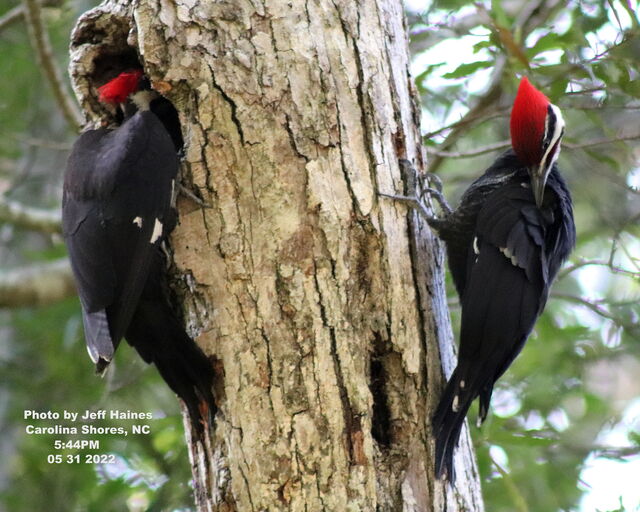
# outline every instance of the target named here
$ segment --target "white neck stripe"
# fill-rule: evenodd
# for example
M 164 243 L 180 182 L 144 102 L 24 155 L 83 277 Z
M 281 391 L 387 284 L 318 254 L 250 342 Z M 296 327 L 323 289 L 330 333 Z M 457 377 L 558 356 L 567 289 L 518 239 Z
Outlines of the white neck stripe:
M 552 161 L 548 163 L 547 169 L 544 169 L 546 161 L 550 153 L 556 146 L 556 144 L 563 135 L 565 124 L 563 117 L 559 108 L 553 104 L 549 104 L 550 112 L 548 112 L 545 123 L 545 132 L 543 142 L 546 145 L 545 150 L 540 162 L 539 174 L 547 173 L 558 158 L 560 150 L 559 146 L 552 157 Z M 554 132 L 549 136 L 548 132 L 551 118 L 551 115 L 555 117 Z

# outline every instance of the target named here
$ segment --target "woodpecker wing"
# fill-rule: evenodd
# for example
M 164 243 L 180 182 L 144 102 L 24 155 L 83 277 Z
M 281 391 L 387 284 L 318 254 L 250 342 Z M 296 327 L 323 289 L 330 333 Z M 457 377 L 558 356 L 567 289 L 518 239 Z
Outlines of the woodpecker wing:
M 546 220 L 535 204 L 531 190 L 522 186 L 526 181 L 514 179 L 497 188 L 488 195 L 478 214 L 471 247 L 467 252 L 468 258 L 465 287 L 461 298 L 462 312 L 459 357 L 458 365 L 447 385 L 433 420 L 434 433 L 436 437 L 436 472 L 440 476 L 446 471 L 450 479 L 454 479 L 452 458 L 466 414 L 473 400 L 480 394 L 480 421 L 485 418 L 494 383 L 507 368 L 520 351 L 545 303 L 549 284 L 545 251 Z
M 63 228 L 82 305 L 86 339 L 90 355 L 100 370 L 110 362 L 114 351 L 129 325 L 147 278 L 153 253 L 166 233 L 165 225 L 170 215 L 172 186 L 178 167 L 177 157 L 171 139 L 158 119 L 152 112 L 137 112 L 114 131 L 102 129 L 85 132 L 75 144 L 69 159 L 65 179 L 63 203 Z
M 475 368 L 473 372 L 495 380 L 502 374 L 520 351 L 546 301 L 549 284 L 549 278 L 545 244 L 548 221 L 545 217 L 546 212 L 536 207 L 530 188 L 524 188 L 523 183 L 515 180 L 495 190 L 487 199 L 478 216 L 474 241 L 474 250 L 470 253 L 467 284 L 462 299 L 462 311 L 460 353 L 460 362 L 482 360 L 484 368 Z

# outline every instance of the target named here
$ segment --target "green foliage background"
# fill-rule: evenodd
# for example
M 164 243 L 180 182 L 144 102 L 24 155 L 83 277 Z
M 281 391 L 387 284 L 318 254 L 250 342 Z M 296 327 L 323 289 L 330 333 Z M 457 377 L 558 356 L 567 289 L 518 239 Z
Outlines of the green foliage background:
M 619 422 L 631 398 L 638 394 L 640 263 L 638 258 L 640 93 L 638 70 L 640 43 L 637 1 L 503 2 L 486 0 L 476 3 L 441 0 L 408 11 L 416 81 L 426 113 L 423 129 L 431 167 L 444 181 L 446 194 L 453 200 L 498 154 L 491 150 L 473 157 L 464 155 L 508 139 L 508 115 L 520 75 L 525 74 L 561 108 L 569 125 L 560 164 L 574 195 L 579 242 L 573 257 L 556 285 L 546 311 L 521 357 L 502 379 L 494 400 L 494 412 L 481 431 L 472 427 L 488 512 L 577 510 L 585 487 L 579 481 L 586 458 L 604 455 L 622 460 L 640 453 L 640 421 L 631 426 L 626 447 L 603 446 L 600 433 Z M 188 510 L 192 505 L 189 486 L 190 474 L 177 402 L 152 369 L 143 365 L 129 348 L 119 351 L 113 370 L 105 380 L 94 377 L 85 353 L 78 301 L 73 299 L 38 309 L 0 310 L 0 510 L 21 511 Z M 22 17 L 9 23 L 0 22 L 0 185 L 0 195 L 37 207 L 59 208 L 64 160 L 75 135 L 67 126 L 36 63 Z M 26 436 L 24 410 L 98 410 L 102 408 L 154 412 L 152 436 L 102 437 L 100 453 L 114 453 L 119 460 L 114 471 L 99 465 L 51 465 L 46 462 L 56 436 Z M 30 232 L 0 221 L 0 272 L 65 255 L 60 237 Z M 66 69 L 68 37 L 76 18 L 93 3 L 63 1 L 48 3 L 43 12 L 59 66 Z M 442 52 L 421 57 L 425 51 L 446 40 L 458 40 L 475 49 L 471 60 Z M 0 17 L 21 5 L 13 1 L 0 0 Z M 460 320 L 457 300 L 451 287 L 450 295 L 454 325 Z M 443 71 L 449 62 L 459 59 L 459 66 Z M 614 385 L 620 378 L 627 381 L 627 390 Z

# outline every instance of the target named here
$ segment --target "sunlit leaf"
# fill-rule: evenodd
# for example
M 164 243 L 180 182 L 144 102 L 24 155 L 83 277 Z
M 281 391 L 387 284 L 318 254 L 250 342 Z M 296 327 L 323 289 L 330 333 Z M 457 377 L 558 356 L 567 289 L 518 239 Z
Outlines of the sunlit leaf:
M 453 71 L 449 73 L 444 74 L 442 78 L 453 79 L 466 77 L 474 73 L 480 69 L 485 69 L 493 66 L 493 63 L 489 61 L 479 61 L 475 62 L 462 64 Z

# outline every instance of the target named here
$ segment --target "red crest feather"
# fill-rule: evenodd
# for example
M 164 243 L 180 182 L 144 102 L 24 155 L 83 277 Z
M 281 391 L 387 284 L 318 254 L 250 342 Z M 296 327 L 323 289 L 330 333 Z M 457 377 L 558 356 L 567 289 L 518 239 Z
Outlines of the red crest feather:
M 534 165 L 539 163 L 542 156 L 542 147 L 548 106 L 550 103 L 547 97 L 530 83 L 527 78 L 523 77 L 520 83 L 511 114 L 510 129 L 512 146 L 516 154 L 524 165 Z
M 141 69 L 122 73 L 104 85 L 98 88 L 99 94 L 99 100 L 104 103 L 108 103 L 115 104 L 124 103 L 129 95 L 138 89 L 140 79 L 143 73 Z

